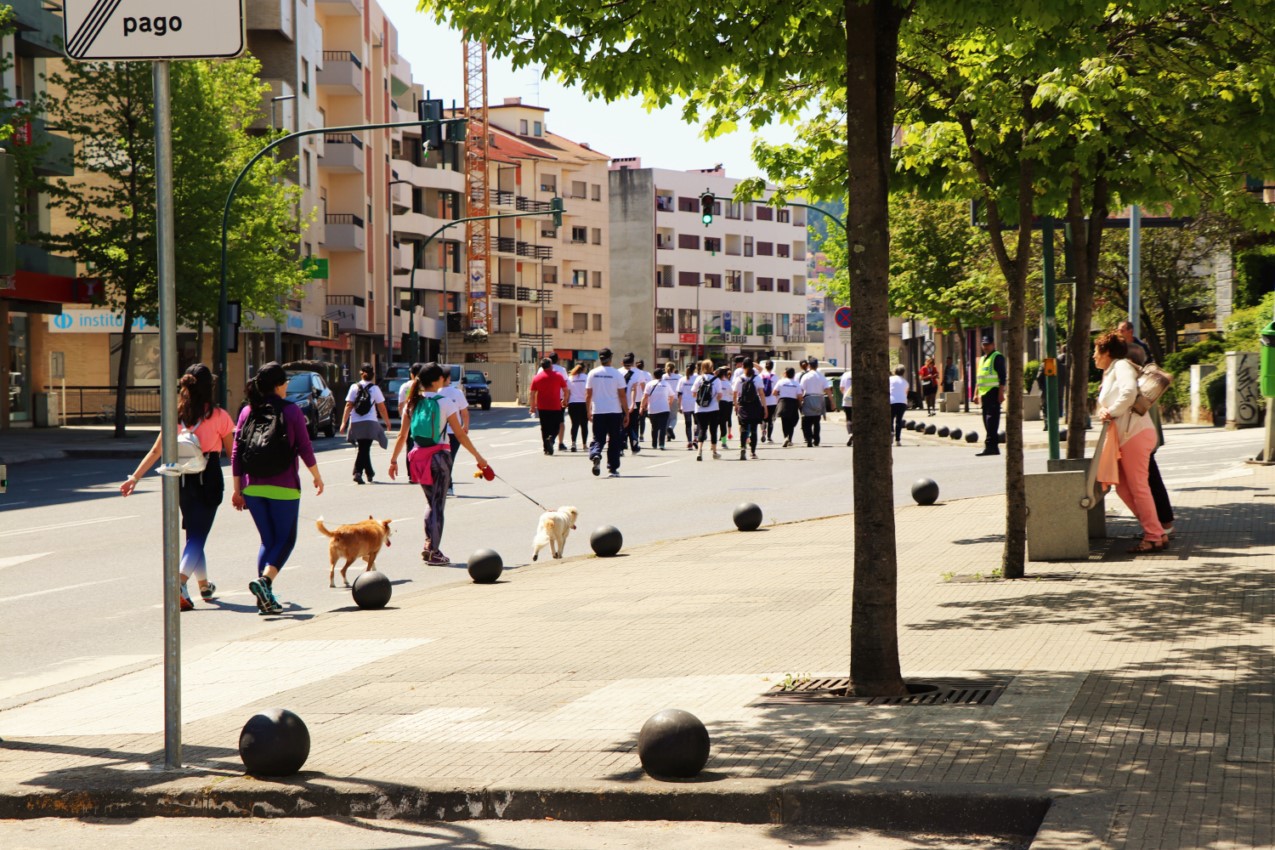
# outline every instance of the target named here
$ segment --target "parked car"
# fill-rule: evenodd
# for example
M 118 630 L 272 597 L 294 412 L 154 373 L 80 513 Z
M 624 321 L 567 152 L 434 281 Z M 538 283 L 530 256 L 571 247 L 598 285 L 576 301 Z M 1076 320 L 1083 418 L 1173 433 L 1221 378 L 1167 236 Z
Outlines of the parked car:
M 310 437 L 314 439 L 321 430 L 328 437 L 335 436 L 339 426 L 339 416 L 337 400 L 324 378 L 316 372 L 306 371 L 287 371 L 288 383 L 286 389 L 286 397 L 300 407 L 306 419 Z
M 492 399 L 489 387 L 483 372 L 475 370 L 465 370 L 461 379 L 467 402 L 472 406 L 477 406 L 484 410 L 490 410 L 492 403 Z
M 385 397 L 388 416 L 392 422 L 400 418 L 399 403 L 399 394 L 403 386 L 409 383 L 411 379 L 405 376 L 391 378 L 381 383 L 382 391 Z

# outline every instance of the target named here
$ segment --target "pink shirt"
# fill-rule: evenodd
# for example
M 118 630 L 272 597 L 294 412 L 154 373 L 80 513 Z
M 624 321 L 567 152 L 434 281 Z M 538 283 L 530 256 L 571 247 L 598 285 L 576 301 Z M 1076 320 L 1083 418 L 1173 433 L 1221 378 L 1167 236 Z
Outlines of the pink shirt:
M 234 422 L 226 411 L 219 407 L 215 407 L 207 417 L 199 422 L 193 430 L 200 442 L 201 448 L 205 453 L 222 451 L 224 437 L 233 433 L 235 429 Z

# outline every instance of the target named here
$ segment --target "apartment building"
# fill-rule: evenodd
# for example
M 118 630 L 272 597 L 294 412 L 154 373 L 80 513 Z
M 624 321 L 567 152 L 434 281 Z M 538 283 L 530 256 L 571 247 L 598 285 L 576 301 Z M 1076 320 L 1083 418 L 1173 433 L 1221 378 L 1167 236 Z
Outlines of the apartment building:
M 37 233 L 51 229 L 47 197 L 33 191 L 16 199 L 26 213 L 27 231 L 17 232 L 14 256 L 5 258 L 4 276 L 0 278 L 0 429 L 35 420 L 38 406 L 42 415 L 48 415 L 46 387 L 55 373 L 60 374 L 63 360 L 48 357 L 48 332 L 60 323 L 64 305 L 90 301 L 94 294 L 95 281 L 78 280 L 73 260 L 52 255 L 33 242 Z M 10 5 L 16 32 L 0 40 L 0 53 L 12 60 L 0 79 L 8 103 L 30 103 L 43 91 L 47 60 L 61 56 L 62 18 L 39 0 L 13 0 Z M 50 131 L 42 119 L 17 128 L 5 147 L 31 146 L 36 153 L 35 170 L 45 176 L 70 176 L 73 172 L 74 141 Z
M 721 168 L 687 172 L 643 167 L 637 158 L 613 160 L 610 173 L 612 289 L 610 347 L 638 353 L 652 362 L 710 357 L 719 361 L 741 354 L 790 360 L 807 354 L 807 249 L 806 210 L 798 207 L 770 207 L 763 198 L 741 204 L 731 200 L 737 181 L 726 176 Z M 716 197 L 713 220 L 707 227 L 702 223 L 700 197 L 707 191 Z
M 548 131 L 546 108 L 522 103 L 520 98 L 506 98 L 502 104 L 489 106 L 491 133 L 489 152 L 490 213 L 495 214 L 523 212 L 548 213 L 552 197 L 564 198 L 563 226 L 556 229 L 549 214 L 494 221 L 491 233 L 492 290 L 491 323 L 486 339 L 465 341 L 463 334 L 453 334 L 460 357 L 467 361 L 532 362 L 555 351 L 563 362 L 596 360 L 596 350 L 607 345 L 610 302 L 608 157 L 583 144 Z

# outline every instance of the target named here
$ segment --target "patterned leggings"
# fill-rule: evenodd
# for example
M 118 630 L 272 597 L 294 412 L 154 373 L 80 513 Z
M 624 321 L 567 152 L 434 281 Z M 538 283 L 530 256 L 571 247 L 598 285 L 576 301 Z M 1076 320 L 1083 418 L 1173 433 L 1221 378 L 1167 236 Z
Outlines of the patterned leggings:
M 447 451 L 440 451 L 433 455 L 431 463 L 432 484 L 421 484 L 426 500 L 423 520 L 425 540 L 424 552 L 440 551 L 441 540 L 444 524 L 444 512 L 448 490 L 451 484 L 452 458 Z

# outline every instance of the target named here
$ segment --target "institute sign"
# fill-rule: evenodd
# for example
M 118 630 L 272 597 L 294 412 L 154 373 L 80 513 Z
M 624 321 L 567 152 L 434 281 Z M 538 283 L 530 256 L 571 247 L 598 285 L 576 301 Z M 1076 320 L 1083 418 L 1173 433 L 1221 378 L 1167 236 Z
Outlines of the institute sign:
M 240 55 L 245 48 L 243 0 L 201 0 L 197 3 L 175 3 L 170 0 L 65 0 L 63 12 L 66 52 L 70 58 L 78 60 L 149 60 L 230 58 Z

